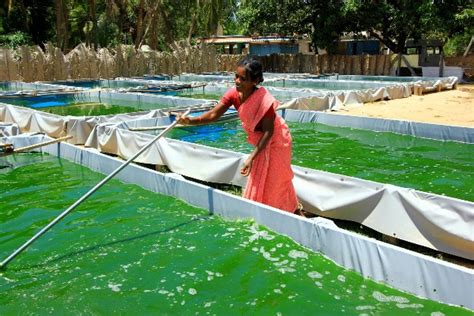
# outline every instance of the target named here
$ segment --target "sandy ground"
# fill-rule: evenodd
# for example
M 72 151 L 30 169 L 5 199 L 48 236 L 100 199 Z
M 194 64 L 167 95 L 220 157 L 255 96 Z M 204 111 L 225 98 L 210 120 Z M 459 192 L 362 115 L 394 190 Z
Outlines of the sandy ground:
M 407 98 L 369 103 L 359 106 L 350 106 L 338 112 L 331 112 L 337 114 L 372 117 L 423 122 L 446 125 L 452 125 L 469 127 L 474 128 L 474 84 L 468 84 L 466 85 L 458 85 L 457 90 L 448 90 L 426 94 L 421 96 L 413 95 Z

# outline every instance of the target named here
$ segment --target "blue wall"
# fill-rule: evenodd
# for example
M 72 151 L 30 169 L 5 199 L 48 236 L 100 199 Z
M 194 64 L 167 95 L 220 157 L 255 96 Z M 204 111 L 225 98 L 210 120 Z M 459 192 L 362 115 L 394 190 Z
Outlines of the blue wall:
M 380 45 L 379 41 L 369 40 L 367 41 L 359 41 L 347 42 L 346 47 L 346 54 L 349 55 L 355 55 L 368 54 L 375 55 L 379 53 Z
M 277 44 L 266 44 L 262 45 L 258 44 L 260 45 L 250 45 L 249 51 L 249 55 L 262 56 L 273 54 L 297 54 L 299 49 L 298 44 L 287 45 Z

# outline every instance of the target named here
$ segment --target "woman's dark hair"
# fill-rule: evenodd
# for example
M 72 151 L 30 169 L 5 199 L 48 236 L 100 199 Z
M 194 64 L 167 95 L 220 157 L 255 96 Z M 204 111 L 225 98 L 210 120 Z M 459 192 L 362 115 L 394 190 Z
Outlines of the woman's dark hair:
M 257 60 L 251 57 L 243 57 L 237 64 L 238 67 L 244 67 L 246 71 L 246 74 L 251 77 L 249 78 L 253 81 L 257 81 L 257 84 L 262 82 L 264 81 L 261 63 Z

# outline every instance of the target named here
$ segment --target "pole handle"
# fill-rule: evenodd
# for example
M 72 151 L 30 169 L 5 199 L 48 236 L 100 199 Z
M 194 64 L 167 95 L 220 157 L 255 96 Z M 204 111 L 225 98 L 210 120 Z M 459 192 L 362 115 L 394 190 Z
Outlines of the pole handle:
M 134 155 L 121 165 L 105 178 L 97 184 L 69 207 L 43 228 L 31 238 L 13 252 L 5 259 L 0 263 L 0 270 L 5 269 L 9 262 L 13 260 L 19 254 L 56 224 L 84 201 L 112 178 L 146 150 L 167 132 L 175 126 L 179 122 L 175 121 L 152 140 L 148 143 Z M 189 114 L 190 110 L 189 108 L 183 115 Z

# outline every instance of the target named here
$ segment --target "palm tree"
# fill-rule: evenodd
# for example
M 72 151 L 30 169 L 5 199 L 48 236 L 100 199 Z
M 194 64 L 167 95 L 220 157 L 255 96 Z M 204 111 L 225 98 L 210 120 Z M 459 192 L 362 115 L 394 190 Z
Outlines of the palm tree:
M 67 0 L 56 0 L 55 3 L 56 25 L 56 38 L 57 46 L 63 50 L 68 47 L 69 33 L 68 25 L 69 25 L 68 11 L 68 7 Z

